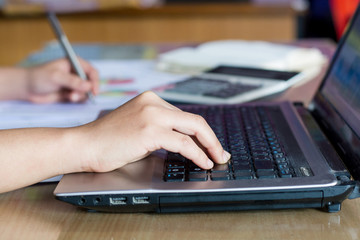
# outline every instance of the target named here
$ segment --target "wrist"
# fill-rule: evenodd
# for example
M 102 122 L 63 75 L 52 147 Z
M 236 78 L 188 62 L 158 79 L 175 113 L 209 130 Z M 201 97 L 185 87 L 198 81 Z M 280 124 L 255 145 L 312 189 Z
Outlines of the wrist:
M 76 172 L 88 172 L 92 171 L 90 162 L 94 155 L 91 153 L 95 150 L 90 145 L 89 139 L 86 135 L 86 130 L 84 126 L 80 126 L 78 127 L 66 128 L 62 136 L 62 140 L 64 148 L 66 152 L 62 158 L 62 168 L 63 174 L 71 173 Z

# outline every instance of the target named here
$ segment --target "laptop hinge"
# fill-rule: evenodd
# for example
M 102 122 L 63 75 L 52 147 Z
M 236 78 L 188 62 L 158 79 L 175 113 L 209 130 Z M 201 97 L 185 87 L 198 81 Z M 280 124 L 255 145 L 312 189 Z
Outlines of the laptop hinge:
M 355 181 L 355 186 L 353 192 L 349 195 L 348 199 L 352 199 L 359 198 L 360 196 L 360 181 Z
M 350 178 L 351 176 L 341 158 L 335 150 L 333 146 L 323 132 L 320 127 L 315 120 L 310 112 L 304 107 L 300 105 L 295 105 L 296 108 L 312 138 L 320 151 L 325 158 L 334 175 L 338 177 L 343 176 Z

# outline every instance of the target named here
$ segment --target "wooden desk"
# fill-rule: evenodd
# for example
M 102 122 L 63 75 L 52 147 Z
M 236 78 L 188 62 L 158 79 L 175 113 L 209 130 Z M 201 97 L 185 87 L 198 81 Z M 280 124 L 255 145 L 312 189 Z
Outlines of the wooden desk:
M 333 240 L 360 239 L 360 199 L 344 201 L 341 212 L 331 214 L 315 209 L 279 210 L 232 212 L 210 213 L 172 214 L 125 214 L 91 213 L 81 210 L 71 205 L 56 200 L 52 195 L 56 184 L 42 184 L 21 189 L 0 195 L 0 239 L 83 239 L 155 239 L 159 240 L 180 239 L 283 239 L 291 240 L 298 239 L 320 239 Z M 319 85 L 321 77 L 315 79 L 288 91 L 274 100 L 290 99 L 295 100 L 309 100 L 315 91 L 314 87 Z M 301 42 L 297 45 L 317 45 L 328 55 L 333 54 L 334 46 L 326 42 L 318 42 Z
M 0 239 L 45 239 L 49 240 L 54 239 L 154 239 L 158 240 L 181 239 L 257 239 L 286 239 L 290 240 L 299 239 L 318 239 L 335 240 L 360 239 L 360 199 L 344 201 L 341 212 L 331 214 L 314 209 L 252 211 L 211 213 L 171 214 L 127 214 L 89 213 L 78 209 L 68 204 L 55 200 L 52 194 L 56 184 L 34 186 L 0 195 Z
M 219 3 L 215 4 L 167 5 L 161 7 L 146 9 L 120 8 L 101 10 L 95 12 L 59 15 L 59 19 L 71 42 L 133 43 L 146 42 L 201 42 L 222 39 L 275 40 L 294 40 L 296 36 L 296 29 L 297 13 L 289 7 L 271 7 L 257 6 L 247 3 L 230 4 Z M 43 44 L 55 38 L 44 14 L 28 15 L 0 15 L 0 31 L 3 37 L 0 38 L 0 65 L 10 65 L 15 64 L 26 57 L 30 52 L 41 48 Z

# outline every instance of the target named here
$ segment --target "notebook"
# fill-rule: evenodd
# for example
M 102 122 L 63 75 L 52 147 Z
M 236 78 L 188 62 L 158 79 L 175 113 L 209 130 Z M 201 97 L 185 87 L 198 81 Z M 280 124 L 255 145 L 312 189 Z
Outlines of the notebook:
M 207 172 L 177 154 L 157 151 L 143 160 L 127 165 L 110 173 L 77 173 L 65 175 L 59 183 L 54 192 L 57 199 L 88 210 L 118 212 L 156 212 L 160 213 L 183 212 L 228 211 L 258 209 L 317 208 L 332 212 L 340 211 L 343 200 L 359 197 L 360 163 L 360 84 L 360 72 L 358 67 L 360 63 L 360 14 L 358 8 L 347 32 L 341 41 L 326 75 L 310 106 L 305 108 L 301 103 L 281 102 L 257 102 L 229 105 L 191 105 L 183 106 L 184 110 L 200 114 L 205 117 L 223 145 L 233 155 L 228 164 L 217 165 Z

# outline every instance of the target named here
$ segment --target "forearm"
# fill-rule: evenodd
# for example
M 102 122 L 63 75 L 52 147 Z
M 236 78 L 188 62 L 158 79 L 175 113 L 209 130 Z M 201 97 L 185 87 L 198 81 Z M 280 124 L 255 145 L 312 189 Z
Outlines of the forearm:
M 0 100 L 25 100 L 27 96 L 28 90 L 28 84 L 27 80 L 28 76 L 28 70 L 23 68 L 7 67 L 9 68 L 0 68 Z
M 0 68 L 0 100 L 24 100 L 27 98 L 28 90 L 28 70 L 24 68 L 9 67 L 7 68 Z
M 77 132 L 76 128 L 61 129 L 49 128 L 34 128 L 30 129 L 0 130 L 0 160 L 1 164 L 0 173 L 0 192 L 8 191 L 33 184 L 48 178 L 58 175 L 73 172 L 78 172 L 83 170 L 83 161 L 86 150 L 82 148 L 84 141 Z

